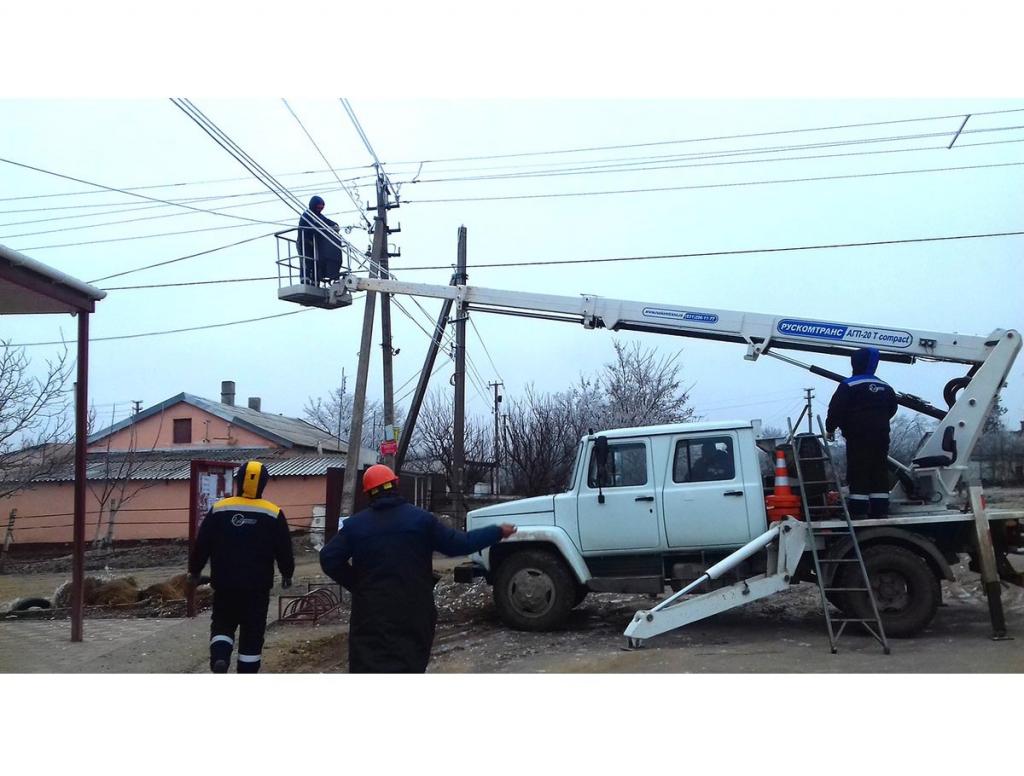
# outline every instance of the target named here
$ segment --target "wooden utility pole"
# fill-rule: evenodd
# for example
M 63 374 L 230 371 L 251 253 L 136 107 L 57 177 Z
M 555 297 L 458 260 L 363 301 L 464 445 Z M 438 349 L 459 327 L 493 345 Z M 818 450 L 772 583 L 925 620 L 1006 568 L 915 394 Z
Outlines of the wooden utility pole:
M 465 302 L 460 298 L 456 309 L 455 382 L 453 442 L 452 484 L 456 524 L 460 528 L 464 528 L 466 516 L 465 491 L 465 330 L 467 311 Z M 461 225 L 458 234 L 456 285 L 464 287 L 468 283 L 466 252 L 467 229 Z
M 341 514 L 347 516 L 353 513 L 355 503 L 365 404 L 366 386 L 371 352 L 376 298 L 375 292 L 367 291 L 365 301 L 363 325 L 354 394 L 341 507 Z M 385 219 L 381 214 L 380 181 L 378 177 L 378 194 L 377 215 L 374 221 L 371 255 L 372 268 L 379 265 L 387 251 L 387 233 Z M 382 213 L 386 215 L 386 205 Z
M 452 299 L 445 299 L 438 317 L 420 376 L 400 436 L 398 450 L 395 463 L 399 470 L 403 466 L 430 378 L 433 372 L 436 357 L 445 333 L 452 305 Z M 458 274 L 452 276 L 450 285 L 456 285 Z

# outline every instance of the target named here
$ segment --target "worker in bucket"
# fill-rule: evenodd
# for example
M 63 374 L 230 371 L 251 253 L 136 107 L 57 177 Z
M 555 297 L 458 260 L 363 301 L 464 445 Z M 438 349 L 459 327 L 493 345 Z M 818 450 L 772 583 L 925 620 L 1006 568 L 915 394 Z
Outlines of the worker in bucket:
M 270 593 L 273 586 L 275 560 L 282 577 L 282 588 L 290 588 L 295 565 L 288 526 L 284 513 L 277 505 L 261 498 L 269 477 L 266 467 L 258 461 L 247 461 L 235 474 L 236 496 L 216 501 L 201 524 L 189 566 L 189 582 L 195 584 L 207 562 L 211 564 L 211 582 L 214 592 L 211 622 L 210 665 L 213 673 L 227 673 L 238 629 L 237 673 L 259 673 Z
M 875 375 L 879 359 L 879 350 L 869 347 L 856 350 L 851 356 L 852 376 L 843 380 L 836 390 L 830 402 L 826 422 L 826 433 L 830 441 L 834 440 L 835 429 L 840 429 L 846 442 L 847 454 L 847 481 L 849 488 L 849 510 L 852 518 L 881 518 L 887 516 L 889 503 L 888 451 L 890 440 L 890 421 L 899 407 L 894 390 Z
M 341 229 L 336 222 L 323 215 L 325 203 L 322 197 L 315 195 L 310 199 L 308 207 L 301 215 L 298 226 L 297 249 L 302 258 L 302 282 L 309 285 L 318 285 L 320 281 L 338 279 L 342 262 L 341 248 L 338 240 L 331 237 L 328 230 L 338 233 Z
M 446 527 L 436 516 L 407 502 L 397 492 L 398 478 L 390 468 L 380 464 L 369 467 L 363 477 L 363 489 L 371 499 L 369 507 L 344 520 L 337 535 L 319 552 L 322 571 L 353 593 L 349 631 L 349 670 L 353 673 L 424 673 L 429 662 L 437 615 L 433 594 L 434 583 L 432 556 L 435 551 L 454 557 L 480 551 L 514 534 L 517 528 L 511 524 L 493 525 L 465 533 Z

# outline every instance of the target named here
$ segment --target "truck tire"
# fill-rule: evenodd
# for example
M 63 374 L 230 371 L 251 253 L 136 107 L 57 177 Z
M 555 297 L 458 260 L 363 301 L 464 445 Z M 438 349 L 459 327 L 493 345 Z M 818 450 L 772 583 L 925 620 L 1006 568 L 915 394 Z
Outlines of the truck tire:
M 502 561 L 495 573 L 493 592 L 499 614 L 505 623 L 518 630 L 541 631 L 553 629 L 562 623 L 577 601 L 577 584 L 562 560 L 552 553 L 544 550 L 523 550 L 509 555 Z
M 886 636 L 896 638 L 906 638 L 916 635 L 931 622 L 941 601 L 941 583 L 922 557 L 902 547 L 887 544 L 866 547 L 863 551 L 864 560 Z M 844 594 L 844 611 L 853 618 L 873 618 L 870 602 L 864 594 L 854 593 Z M 851 563 L 841 576 L 845 581 L 840 586 L 858 587 L 859 573 Z

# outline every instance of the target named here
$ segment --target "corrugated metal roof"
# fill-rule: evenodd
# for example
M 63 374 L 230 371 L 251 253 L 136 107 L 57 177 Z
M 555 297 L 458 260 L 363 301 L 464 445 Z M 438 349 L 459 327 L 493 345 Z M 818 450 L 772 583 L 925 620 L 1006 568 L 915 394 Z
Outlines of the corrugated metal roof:
M 181 481 L 190 479 L 190 460 L 212 460 L 240 462 L 250 460 L 259 460 L 266 464 L 270 477 L 325 476 L 327 469 L 333 467 L 345 467 L 346 455 L 289 455 L 287 450 L 264 448 L 212 448 L 138 453 L 132 461 L 129 453 L 110 452 L 90 453 L 87 460 L 87 478 L 93 481 L 116 479 Z M 74 482 L 74 466 L 69 464 L 57 472 L 36 479 L 35 482 Z M 377 458 L 365 449 L 362 464 L 374 463 Z
M 181 402 L 187 403 L 224 420 L 287 447 L 295 446 L 334 452 L 347 452 L 348 446 L 347 441 L 341 440 L 325 431 L 303 420 L 254 410 L 249 408 L 226 404 L 183 392 L 109 427 L 90 435 L 88 441 L 92 444 L 131 425 L 165 410 Z

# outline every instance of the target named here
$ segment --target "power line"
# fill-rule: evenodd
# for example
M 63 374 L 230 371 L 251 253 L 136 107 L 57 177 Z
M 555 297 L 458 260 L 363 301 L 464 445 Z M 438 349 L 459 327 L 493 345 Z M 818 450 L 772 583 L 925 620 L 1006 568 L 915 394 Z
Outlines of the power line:
M 999 232 L 856 242 L 744 249 L 717 251 L 559 260 L 541 260 L 474 264 L 473 268 L 503 268 L 625 262 L 756 254 L 867 247 L 1020 236 L 1024 235 L 1024 230 Z M 273 280 L 276 275 L 252 278 L 229 278 L 201 281 L 192 281 L 105 288 L 105 291 L 148 289 Z M 156 266 L 174 262 L 222 249 L 239 243 L 233 244 L 139 268 L 89 282 L 93 283 Z M 451 269 L 450 264 L 399 268 L 403 272 Z M 242 242 L 246 242 L 268 236 L 262 235 Z
M 115 209 L 89 213 L 79 213 L 3 223 L 2 227 L 88 218 L 125 213 L 135 213 L 147 210 L 163 209 L 169 206 L 160 203 L 152 204 L 128 202 L 100 203 L 94 205 L 76 205 L 64 207 L 52 207 L 11 211 L 0 211 L 0 215 L 11 213 L 47 212 L 60 211 L 64 213 L 70 210 L 79 210 L 98 207 L 110 207 Z M 260 196 L 266 192 L 259 190 L 253 192 L 214 194 L 170 200 L 174 203 L 182 202 L 189 203 L 228 200 Z M 294 191 L 306 192 L 319 190 L 328 185 L 332 185 L 331 181 L 318 182 L 298 187 Z M 250 204 L 262 204 L 259 202 Z
M 60 178 L 73 181 L 98 188 L 135 197 L 146 200 L 182 208 L 199 213 L 210 214 L 255 223 L 263 224 L 267 222 L 233 214 L 214 212 L 201 208 L 197 208 L 187 204 L 153 197 L 128 190 L 110 186 L 78 178 L 68 175 L 22 163 L 0 157 L 0 162 Z
M 581 259 L 480 263 L 472 265 L 474 269 L 484 268 L 566 265 L 657 260 L 677 258 L 689 258 L 787 252 L 865 247 L 989 238 L 1019 236 L 1024 235 L 1024 230 L 1000 232 L 869 241 L 780 247 L 649 255 Z M 430 266 L 401 268 L 403 272 L 429 270 L 451 269 L 451 265 L 436 265 Z
M 210 285 L 264 281 L 268 281 L 278 279 L 277 276 L 265 276 L 261 277 L 239 278 L 231 278 L 197 281 L 185 281 L 173 283 L 145 284 L 126 286 L 106 287 L 99 289 L 107 292 L 114 291 L 153 289 Z
M 251 176 L 234 177 L 181 182 L 128 187 L 119 187 L 123 191 L 131 193 L 144 190 L 190 186 L 243 181 L 251 180 Z M 95 190 L 60 193 L 51 193 L 0 198 L 0 202 L 54 198 L 87 196 L 102 193 Z M 320 174 L 325 173 L 325 169 L 282 173 L 280 177 Z M 372 165 L 359 165 L 350 167 L 334 168 L 330 172 L 364 169 L 372 168 Z M 105 205 L 68 206 L 71 207 L 96 207 Z M 22 212 L 20 211 L 2 211 L 6 212 Z M 373 176 L 359 176 L 360 178 Z
M 243 228 L 252 228 L 255 224 L 244 223 L 213 227 L 196 228 L 159 233 L 138 235 L 56 244 L 51 244 L 23 247 L 18 246 L 18 250 L 24 252 L 50 249 L 102 244 L 135 240 L 140 240 L 171 236 L 176 236 Z M 255 222 L 261 225 L 273 224 L 279 227 L 288 227 L 292 224 L 281 222 Z
M 362 205 L 349 189 L 345 185 L 337 174 L 333 173 L 334 169 L 321 149 L 303 123 L 292 108 L 286 99 L 282 98 L 283 103 L 303 131 L 322 159 L 331 171 L 339 184 L 349 197 L 355 207 L 359 212 L 364 222 L 367 226 L 371 226 L 370 221 L 362 210 Z
M 422 164 L 442 162 L 470 161 L 564 154 L 683 144 L 714 141 L 774 136 L 834 130 L 893 125 L 905 123 L 946 120 L 951 119 L 962 119 L 967 113 L 888 120 L 769 131 L 636 143 L 525 152 L 441 158 L 401 162 L 395 164 Z M 1023 108 L 978 112 L 971 112 L 971 116 L 997 115 L 1024 112 Z
M 576 175 L 611 174 L 739 165 L 778 163 L 798 161 L 851 158 L 862 156 L 949 150 L 945 144 L 923 147 L 890 149 L 758 159 L 735 159 L 723 161 L 692 162 L 676 164 L 653 164 L 653 160 L 645 160 L 632 163 L 602 164 L 559 170 L 534 171 L 485 175 L 412 180 L 400 182 L 406 184 L 468 182 L 557 177 Z M 873 142 L 892 142 L 888 139 L 862 140 L 840 143 L 727 152 L 718 152 L 666 158 L 662 161 L 696 159 L 721 159 L 731 156 L 777 153 L 804 148 L 826 147 Z M 1024 138 L 988 142 L 959 144 L 956 148 L 963 148 L 1024 142 Z M 1022 126 L 979 131 L 999 131 L 1024 129 Z
M 814 182 L 928 173 L 1022 166 L 1024 162 L 999 163 L 913 170 L 901 170 L 877 172 L 754 181 L 743 181 L 727 183 L 695 184 L 680 186 L 592 191 L 463 197 L 458 197 L 406 200 L 406 204 L 424 204 L 543 199 L 624 194 L 649 193 L 673 191 L 730 188 L 748 186 Z
M 102 337 L 91 337 L 89 342 L 111 341 L 133 339 L 221 328 L 279 318 L 303 313 L 312 312 L 312 307 L 293 311 L 254 318 L 240 320 L 214 324 L 207 324 L 198 326 L 168 330 Z M 40 342 L 20 343 L 10 347 L 27 347 L 56 345 L 67 344 L 62 341 L 53 341 L 49 342 Z
M 504 380 L 500 374 L 491 355 L 488 350 L 483 338 L 476 326 L 471 316 L 469 319 L 472 327 L 481 345 L 482 346 L 495 374 L 503 384 Z
M 235 242 L 179 257 L 150 264 L 123 271 L 88 281 L 90 284 L 99 282 L 170 264 L 205 255 L 271 236 L 275 233 L 272 232 L 251 237 Z
M 78 231 L 109 226 L 116 226 L 131 223 L 193 215 L 188 212 L 177 212 L 123 219 L 92 224 L 69 226 L 46 230 L 10 235 L 0 235 L 0 239 L 8 239 L 57 233 L 71 231 Z M 223 214 L 219 211 L 235 208 L 246 207 L 255 207 L 276 201 L 276 199 L 266 199 L 253 202 L 232 204 L 210 209 L 206 212 L 213 214 Z M 277 221 L 262 221 L 261 223 L 279 224 Z M 71 216 L 75 218 L 88 217 L 90 216 Z M 343 211 L 347 213 L 355 211 Z M 9 226 L 9 223 L 2 226 Z

